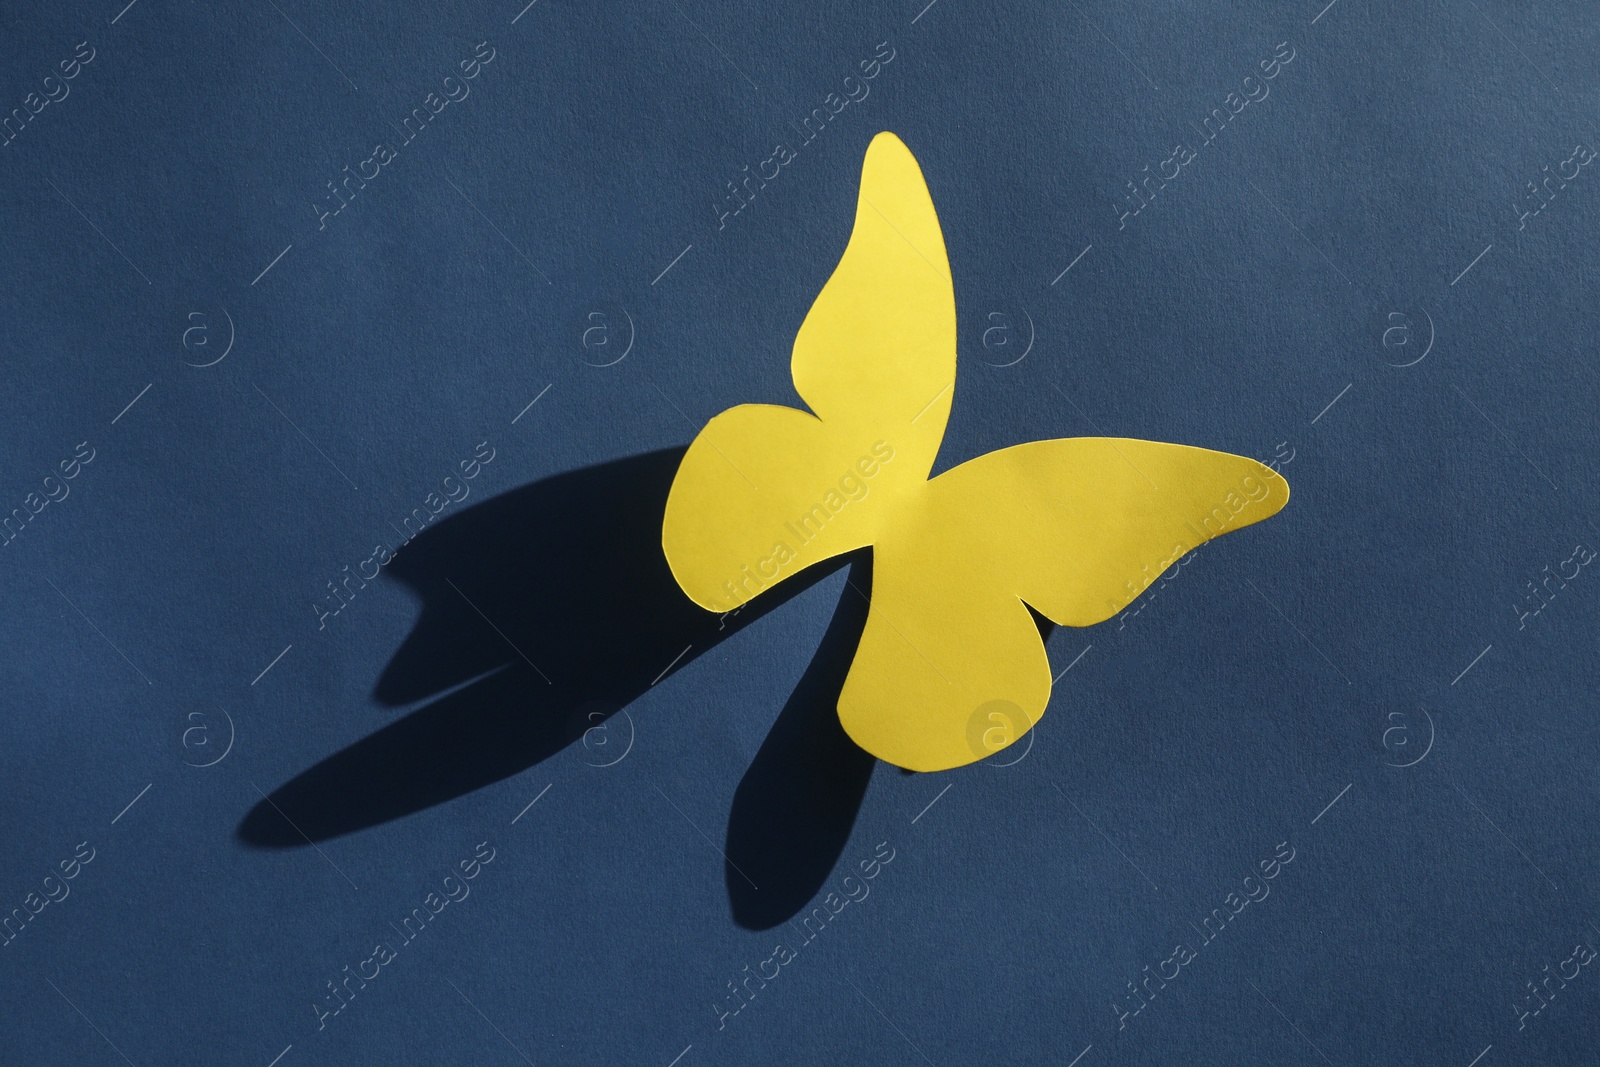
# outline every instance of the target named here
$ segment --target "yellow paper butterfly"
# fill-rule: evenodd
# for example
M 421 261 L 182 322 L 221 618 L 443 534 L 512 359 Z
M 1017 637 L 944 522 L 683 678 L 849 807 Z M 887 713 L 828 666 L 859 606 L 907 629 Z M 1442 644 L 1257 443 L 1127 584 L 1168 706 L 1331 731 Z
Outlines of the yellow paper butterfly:
M 1289 486 L 1275 471 L 1249 458 L 1188 446 L 1115 438 L 1072 438 L 1022 444 L 978 457 L 929 480 L 952 404 L 956 365 L 956 316 L 952 281 L 939 222 L 917 162 L 900 139 L 885 131 L 866 152 L 854 227 L 847 249 L 798 330 L 791 363 L 794 385 L 812 412 L 774 405 L 739 405 L 712 418 L 687 450 L 668 496 L 662 545 L 674 578 L 693 601 L 709 610 L 728 611 L 808 566 L 868 545 L 874 550 L 869 615 L 837 707 L 843 726 L 854 741 L 879 759 L 920 772 L 974 763 L 1016 739 L 1040 719 L 1048 701 L 1052 675 L 1039 631 L 1024 602 L 1057 624 L 1084 627 L 1111 618 L 1180 557 L 1211 537 L 1265 519 L 1286 505 Z

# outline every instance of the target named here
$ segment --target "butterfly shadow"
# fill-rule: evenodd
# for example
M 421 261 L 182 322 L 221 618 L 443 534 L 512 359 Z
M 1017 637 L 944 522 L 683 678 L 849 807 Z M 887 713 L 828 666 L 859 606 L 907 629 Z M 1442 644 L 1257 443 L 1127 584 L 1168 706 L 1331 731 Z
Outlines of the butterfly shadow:
M 701 610 L 679 590 L 661 550 L 660 531 L 666 498 L 683 449 L 645 454 L 547 478 L 472 506 L 427 528 L 401 549 L 384 571 L 416 592 L 424 602 L 420 618 L 375 684 L 374 699 L 390 707 L 432 701 L 307 769 L 275 790 L 244 817 L 235 834 L 247 845 L 264 848 L 302 847 L 400 819 L 518 774 L 569 747 L 621 730 L 594 731 L 658 681 L 847 564 L 856 590 L 870 589 L 870 551 L 809 569 L 726 617 Z M 866 618 L 866 596 L 847 588 L 817 652 L 735 791 L 727 826 L 725 872 L 733 918 L 742 927 L 765 930 L 788 920 L 813 898 L 833 869 L 851 832 L 876 761 L 845 735 L 834 708 Z M 595 760 L 613 758 L 597 746 Z

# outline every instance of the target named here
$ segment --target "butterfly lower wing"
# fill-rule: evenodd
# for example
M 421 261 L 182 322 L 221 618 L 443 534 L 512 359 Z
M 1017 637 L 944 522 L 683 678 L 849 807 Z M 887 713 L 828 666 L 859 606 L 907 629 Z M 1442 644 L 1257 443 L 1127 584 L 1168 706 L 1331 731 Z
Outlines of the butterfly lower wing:
M 867 434 L 840 432 L 799 409 L 768 405 L 741 405 L 720 413 L 700 432 L 684 456 L 669 493 L 663 521 L 662 544 L 669 565 L 679 585 L 697 604 L 710 610 L 728 611 L 803 568 L 868 544 L 874 539 L 896 454 L 892 446 Z
M 1051 678 L 1048 660 L 1034 619 L 1020 599 L 973 582 L 959 569 L 928 570 L 928 558 L 918 553 L 899 554 L 891 545 L 875 548 L 869 616 L 837 706 L 842 726 L 857 744 L 880 759 L 916 771 L 944 770 L 984 758 L 1020 737 L 1037 721 L 1048 699 Z
M 976 761 L 1022 735 L 1043 713 L 1050 691 L 1049 663 L 1026 603 L 1059 625 L 1087 626 L 1114 616 L 1180 557 L 1208 539 L 1267 518 L 1288 502 L 1288 484 L 1268 467 L 1244 457 L 1186 446 L 1125 439 L 1078 438 L 1025 444 L 986 455 L 948 471 L 928 484 L 926 492 L 879 533 L 871 616 L 840 701 L 841 719 L 850 735 L 879 758 L 916 770 L 944 769 Z

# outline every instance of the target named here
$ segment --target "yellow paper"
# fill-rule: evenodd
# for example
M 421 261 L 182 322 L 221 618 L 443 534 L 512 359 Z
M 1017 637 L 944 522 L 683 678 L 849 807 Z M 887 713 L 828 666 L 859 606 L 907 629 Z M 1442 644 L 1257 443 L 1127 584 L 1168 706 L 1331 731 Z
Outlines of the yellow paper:
M 728 611 L 806 567 L 869 544 L 875 553 L 869 617 L 839 701 L 840 722 L 855 741 L 878 758 L 920 772 L 976 762 L 1018 739 L 1044 714 L 1052 679 L 1042 640 L 1024 602 L 1057 624 L 1082 627 L 1113 617 L 1179 557 L 1214 536 L 1267 518 L 1288 502 L 1288 485 L 1276 472 L 1249 458 L 1187 446 L 1116 438 L 1075 438 L 1028 443 L 990 453 L 929 479 L 955 393 L 956 321 L 953 286 L 938 218 L 916 160 L 897 136 L 881 132 L 867 149 L 853 233 L 843 256 L 798 331 L 791 364 L 795 386 L 811 412 L 773 405 L 740 405 L 713 417 L 687 450 L 668 497 L 662 544 L 674 577 L 690 598 L 707 610 Z

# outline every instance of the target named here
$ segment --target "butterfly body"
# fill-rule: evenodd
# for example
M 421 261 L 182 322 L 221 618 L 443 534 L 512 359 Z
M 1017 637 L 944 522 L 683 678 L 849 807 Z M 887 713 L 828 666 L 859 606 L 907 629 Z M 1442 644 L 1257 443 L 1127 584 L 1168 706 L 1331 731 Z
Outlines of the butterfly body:
M 1029 605 L 1059 625 L 1088 626 L 1115 615 L 1177 559 L 1207 539 L 1275 514 L 1289 499 L 1284 479 L 1255 460 L 1200 448 L 1118 438 L 1073 438 L 1021 444 L 978 457 L 929 479 L 954 397 L 956 338 L 953 288 L 938 218 L 914 157 L 887 132 L 873 140 L 864 163 L 855 227 L 844 255 L 797 333 L 792 362 L 795 386 L 812 411 L 773 405 L 739 405 L 711 419 L 689 448 L 673 483 L 663 523 L 663 548 L 675 578 L 693 601 L 710 610 L 729 611 L 807 566 L 871 545 L 874 565 L 869 617 L 839 701 L 840 722 L 855 741 L 877 757 L 913 770 L 942 770 L 979 760 L 1028 732 L 1048 703 L 1052 676 Z

